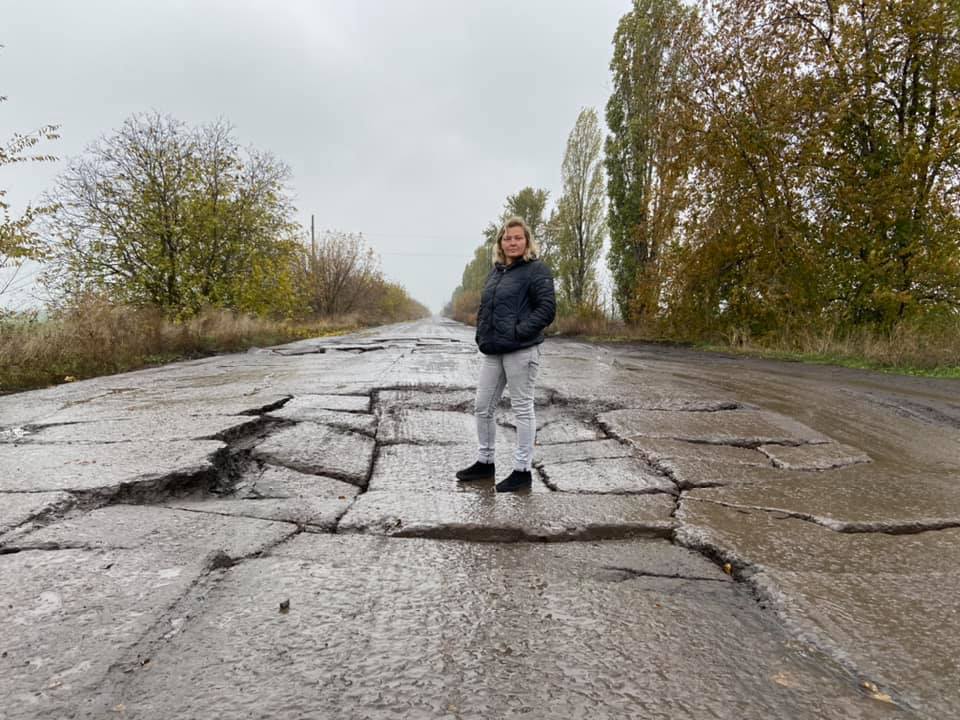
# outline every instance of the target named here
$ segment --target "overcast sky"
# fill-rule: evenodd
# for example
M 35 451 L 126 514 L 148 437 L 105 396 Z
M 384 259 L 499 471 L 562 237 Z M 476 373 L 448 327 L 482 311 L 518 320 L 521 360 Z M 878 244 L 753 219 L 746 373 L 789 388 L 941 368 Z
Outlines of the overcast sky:
M 553 0 L 163 0 L 0 0 L 0 93 L 10 99 L 0 106 L 0 141 L 48 123 L 60 123 L 62 139 L 43 147 L 61 157 L 60 162 L 0 167 L 0 188 L 7 188 L 15 210 L 38 198 L 69 159 L 98 137 L 115 129 L 132 113 L 158 110 L 195 125 L 222 117 L 233 123 L 238 141 L 273 153 L 292 168 L 291 188 L 304 226 L 314 212 L 318 227 L 363 233 L 381 256 L 384 273 L 437 312 L 449 298 L 487 223 L 499 214 L 506 196 L 525 186 L 548 188 L 556 200 L 564 145 L 581 107 L 595 107 L 601 115 L 610 90 L 609 69 L 612 36 L 620 16 L 630 8 L 629 0 L 581 0 L 564 4 Z

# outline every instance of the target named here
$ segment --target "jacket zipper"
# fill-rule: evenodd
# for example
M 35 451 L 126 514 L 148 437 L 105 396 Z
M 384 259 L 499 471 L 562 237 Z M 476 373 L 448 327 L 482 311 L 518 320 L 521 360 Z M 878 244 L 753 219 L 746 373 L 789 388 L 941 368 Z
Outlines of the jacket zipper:
M 493 330 L 493 309 L 495 305 L 496 293 L 500 283 L 504 276 L 507 268 L 503 267 L 504 268 L 497 268 L 496 270 L 498 274 L 497 280 L 493 290 L 493 293 L 491 301 L 491 305 L 489 313 L 488 329 Z

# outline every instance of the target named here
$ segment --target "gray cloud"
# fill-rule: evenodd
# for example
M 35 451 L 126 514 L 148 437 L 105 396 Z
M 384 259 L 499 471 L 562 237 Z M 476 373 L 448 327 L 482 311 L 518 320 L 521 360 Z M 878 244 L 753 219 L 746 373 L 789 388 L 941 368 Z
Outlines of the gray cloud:
M 619 16 L 629 8 L 628 0 L 563 3 L 542 1 L 473 3 L 431 0 L 329 2 L 236 0 L 170 2 L 63 0 L 43 3 L 5 2 L 0 40 L 0 92 L 11 98 L 0 107 L 0 136 L 52 122 L 62 124 L 62 140 L 48 149 L 67 159 L 100 135 L 118 127 L 130 113 L 155 109 L 196 124 L 223 117 L 234 123 L 239 140 L 270 151 L 291 166 L 299 216 L 305 226 L 314 212 L 319 227 L 364 232 L 382 258 L 384 272 L 436 311 L 449 297 L 486 224 L 499 212 L 505 196 L 528 184 L 557 192 L 564 143 L 582 106 L 602 108 L 608 95 L 610 43 Z M 0 184 L 20 206 L 41 195 L 62 164 L 22 165 L 0 169 Z

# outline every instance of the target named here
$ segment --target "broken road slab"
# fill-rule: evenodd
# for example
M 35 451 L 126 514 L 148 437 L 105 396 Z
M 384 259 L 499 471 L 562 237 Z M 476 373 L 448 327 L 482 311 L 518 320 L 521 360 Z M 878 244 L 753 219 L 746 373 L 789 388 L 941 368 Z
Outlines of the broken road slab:
M 659 474 L 643 461 L 630 457 L 619 457 L 577 461 L 554 464 L 546 464 L 541 468 L 547 485 L 558 492 L 569 493 L 630 494 L 659 493 L 677 494 L 676 484 L 665 475 Z
M 676 526 L 671 517 L 674 508 L 673 498 L 662 495 L 627 496 L 575 496 L 558 493 L 496 494 L 489 487 L 487 492 L 432 493 L 370 491 L 358 498 L 339 524 L 338 531 L 401 536 L 507 542 L 521 540 L 567 541 L 647 536 L 665 537 Z
M 790 470 L 814 470 L 818 471 L 844 467 L 851 465 L 870 462 L 870 457 L 865 453 L 855 448 L 839 443 L 830 442 L 816 445 L 791 446 L 775 445 L 762 445 L 757 448 L 760 452 L 769 457 L 775 467 Z
M 469 328 L 439 318 L 291 345 L 288 356 L 268 349 L 153 368 L 0 399 L 0 573 L 15 580 L 0 589 L 0 693 L 0 715 L 27 718 L 315 717 L 488 717 L 901 718 L 936 720 L 960 714 L 960 683 L 955 682 L 956 552 L 960 523 L 960 437 L 949 410 L 956 404 L 956 383 L 711 355 L 681 348 L 547 339 L 538 386 L 534 486 L 528 493 L 496 494 L 492 482 L 458 483 L 453 474 L 477 458 L 472 401 L 479 365 Z M 511 471 L 516 437 L 507 397 L 498 405 L 497 478 Z
M 641 438 L 658 438 L 743 447 L 754 447 L 765 444 L 781 444 L 792 445 L 829 442 L 829 438 L 795 420 L 780 414 L 761 410 L 740 409 L 705 412 L 654 410 L 617 410 L 601 414 L 598 419 L 603 427 L 613 436 L 626 439 Z
M 223 442 L 205 441 L 180 441 L 161 443 L 142 441 L 98 444 L 14 444 L 0 443 L 0 492 L 34 492 L 41 491 L 102 492 L 108 494 L 125 489 L 138 489 L 144 492 L 160 492 L 201 475 L 216 472 L 216 455 L 226 447 Z
M 17 578 L 0 586 L 0 622 L 6 630 L 0 636 L 0 685 L 3 689 L 3 716 L 12 720 L 90 716 L 90 704 L 112 670 L 125 658 L 138 666 L 149 664 L 150 656 L 136 650 L 140 641 L 151 630 L 165 633 L 182 625 L 186 618 L 175 610 L 176 602 L 212 569 L 210 559 L 222 555 L 227 563 L 259 551 L 291 535 L 295 525 L 213 516 L 153 508 L 114 506 L 56 523 L 31 535 L 27 548 L 13 552 L 8 546 L 0 556 L 0 571 L 4 578 Z
M 655 716 L 724 717 L 732 706 L 744 718 L 877 717 L 875 703 L 841 681 L 815 659 L 782 653 L 786 638 L 738 588 L 682 550 L 666 544 L 512 544 L 498 545 L 304 534 L 269 556 L 236 565 L 206 592 L 193 620 L 154 653 L 148 667 L 136 668 L 103 691 L 98 701 L 104 712 L 120 705 L 133 717 L 197 717 L 246 718 L 255 707 L 283 708 L 287 715 L 337 718 L 395 716 L 487 718 L 516 716 L 581 718 Z M 691 572 L 690 579 L 645 575 L 643 569 L 662 570 L 665 565 Z M 667 637 L 685 653 L 659 653 L 654 638 Z M 610 566 L 638 569 L 628 580 L 609 570 Z M 277 612 L 278 599 L 290 599 L 287 612 Z M 697 667 L 695 683 L 688 678 L 688 668 Z M 760 665 L 765 672 L 743 672 Z
M 308 473 L 331 476 L 362 487 L 367 483 L 375 445 L 374 439 L 358 433 L 340 430 L 308 422 L 304 422 L 292 427 L 281 429 L 254 447 L 253 454 L 258 459 Z
M 758 593 L 778 611 L 797 637 L 804 639 L 877 686 L 891 689 L 898 701 L 931 717 L 949 717 L 957 706 L 954 698 L 960 675 L 955 649 L 960 643 L 960 610 L 955 599 L 960 588 L 960 527 L 900 535 L 881 532 L 840 532 L 786 514 L 745 507 L 726 507 L 712 502 L 685 500 L 678 515 L 680 541 L 688 547 L 704 549 L 741 567 Z M 910 658 L 909 662 L 890 662 L 890 657 Z
M 70 494 L 62 492 L 31 492 L 27 493 L 5 493 L 0 496 L 0 535 L 34 518 L 57 512 L 61 512 L 69 508 L 76 501 Z

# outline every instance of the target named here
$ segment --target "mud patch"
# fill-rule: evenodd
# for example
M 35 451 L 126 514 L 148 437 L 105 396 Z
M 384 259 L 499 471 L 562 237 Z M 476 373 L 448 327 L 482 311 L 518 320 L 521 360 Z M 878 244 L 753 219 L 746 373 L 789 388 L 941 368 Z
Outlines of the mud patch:
M 960 406 L 953 404 L 945 404 L 937 407 L 901 397 L 866 392 L 856 394 L 877 405 L 890 409 L 900 416 L 926 423 L 960 429 Z
M 879 473 L 873 464 L 860 464 L 822 472 L 769 470 L 777 475 L 770 481 L 766 478 L 746 478 L 753 482 L 731 483 L 721 488 L 691 490 L 686 496 L 739 506 L 776 508 L 796 516 L 821 518 L 823 526 L 839 529 L 847 526 L 881 531 L 885 528 L 916 529 L 939 526 L 945 523 L 960 523 L 960 504 L 956 492 L 956 473 L 945 472 L 938 476 L 928 475 L 920 487 L 911 474 Z

